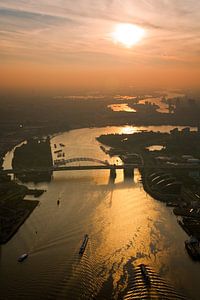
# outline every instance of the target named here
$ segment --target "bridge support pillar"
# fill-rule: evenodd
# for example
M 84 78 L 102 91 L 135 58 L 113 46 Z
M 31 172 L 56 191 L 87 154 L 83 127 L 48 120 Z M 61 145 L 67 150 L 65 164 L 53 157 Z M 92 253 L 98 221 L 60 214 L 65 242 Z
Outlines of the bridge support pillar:
M 134 179 L 134 168 L 129 166 L 130 167 L 125 167 L 124 170 L 124 179 Z
M 116 177 L 116 169 L 115 168 L 111 168 L 110 171 L 110 180 L 114 181 Z

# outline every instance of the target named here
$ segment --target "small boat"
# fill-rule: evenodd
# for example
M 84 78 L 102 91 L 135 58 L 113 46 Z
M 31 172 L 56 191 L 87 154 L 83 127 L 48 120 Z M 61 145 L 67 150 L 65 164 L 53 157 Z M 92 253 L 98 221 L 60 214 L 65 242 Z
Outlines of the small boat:
M 83 255 L 84 252 L 86 248 L 88 241 L 89 237 L 88 234 L 85 234 L 82 244 L 79 250 L 79 254 L 82 255 Z
M 61 153 L 63 151 L 61 150 L 57 150 L 53 152 L 56 154 L 57 153 Z
M 18 262 L 22 262 L 29 256 L 27 255 L 29 254 L 25 253 L 23 254 L 18 258 Z
M 100 146 L 100 149 L 105 152 L 105 146 L 104 148 L 101 144 Z
M 186 249 L 188 252 L 188 253 L 193 259 L 198 260 L 200 259 L 200 247 L 198 239 L 195 238 L 197 237 L 191 236 L 190 239 L 185 241 L 185 245 Z

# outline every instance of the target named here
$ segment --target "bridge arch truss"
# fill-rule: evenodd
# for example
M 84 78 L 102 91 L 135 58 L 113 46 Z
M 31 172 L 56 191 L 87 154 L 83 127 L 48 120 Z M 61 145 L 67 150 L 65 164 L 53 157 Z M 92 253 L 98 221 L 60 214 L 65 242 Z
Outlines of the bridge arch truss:
M 59 162 L 64 164 L 68 164 L 76 162 L 92 162 L 97 163 L 101 165 L 104 165 L 108 166 L 109 165 L 108 161 L 105 161 L 94 158 L 84 157 L 74 157 L 76 158 L 71 158 L 58 160 L 58 165 L 59 163 Z M 55 164 L 56 166 L 56 163 Z

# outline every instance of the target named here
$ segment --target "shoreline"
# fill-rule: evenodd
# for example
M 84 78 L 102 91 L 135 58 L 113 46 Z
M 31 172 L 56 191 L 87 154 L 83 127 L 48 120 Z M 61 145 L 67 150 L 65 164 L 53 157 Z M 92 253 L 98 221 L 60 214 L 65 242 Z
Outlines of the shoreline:
M 15 234 L 37 206 L 40 202 L 37 200 L 24 200 L 25 197 L 29 195 L 36 197 L 43 195 L 44 190 L 28 189 L 23 183 L 19 184 L 12 180 L 10 176 L 0 174 L 0 178 L 0 244 L 4 244 L 8 242 Z M 20 137 L 19 139 L 15 138 L 15 144 L 10 142 L 7 144 L 8 150 L 5 155 L 9 152 L 11 147 L 14 148 L 21 143 L 25 139 Z M 3 163 L 5 156 L 1 160 L 1 168 L 3 167 Z
M 26 206 L 23 216 L 21 216 L 19 220 L 10 228 L 10 232 L 6 234 L 4 232 L 0 237 L 0 245 L 2 244 L 6 244 L 15 234 L 25 222 L 30 215 L 32 213 L 39 203 L 39 201 L 35 200 L 21 200 L 23 201 Z M 28 203 L 29 208 L 27 206 Z M 25 202 L 26 202 L 27 202 L 26 205 Z
M 147 181 L 145 170 L 141 170 L 141 169 L 139 170 L 142 176 L 142 182 L 144 190 L 153 198 L 157 200 L 158 201 L 162 202 L 166 204 L 169 202 L 174 202 L 178 200 L 178 196 L 175 194 L 166 194 L 160 193 L 156 191 L 151 191 L 153 190 L 149 187 L 148 180 Z M 154 172 L 156 172 L 155 169 Z

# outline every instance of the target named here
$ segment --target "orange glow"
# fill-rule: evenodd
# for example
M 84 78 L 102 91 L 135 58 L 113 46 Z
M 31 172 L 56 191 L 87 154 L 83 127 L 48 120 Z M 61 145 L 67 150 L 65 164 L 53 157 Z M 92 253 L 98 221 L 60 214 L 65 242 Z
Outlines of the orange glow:
M 106 1 L 58 1 L 50 5 L 51 0 L 44 1 L 43 6 L 37 1 L 17 1 L 12 0 L 3 2 L 0 11 L 1 28 L 0 33 L 0 89 L 10 88 L 39 89 L 48 89 L 89 88 L 115 89 L 126 86 L 160 88 L 188 88 L 199 87 L 200 70 L 199 43 L 199 31 L 198 0 L 192 4 L 185 0 L 181 0 L 181 5 L 175 1 L 161 1 L 110 1 L 108 6 Z
M 199 85 L 200 70 L 193 68 L 188 69 L 183 67 L 175 68 L 164 68 L 160 67 L 156 69 L 147 67 L 140 65 L 133 68 L 117 66 L 113 67 L 104 65 L 100 67 L 96 65 L 84 67 L 83 66 L 77 67 L 72 66 L 40 65 L 26 64 L 28 65 L 17 64 L 13 65 L 5 65 L 1 66 L 0 77 L 0 89 L 4 88 L 35 89 L 50 89 L 87 88 L 96 88 L 101 89 L 118 88 L 131 85 L 133 84 L 138 87 L 172 87 L 194 87 Z

